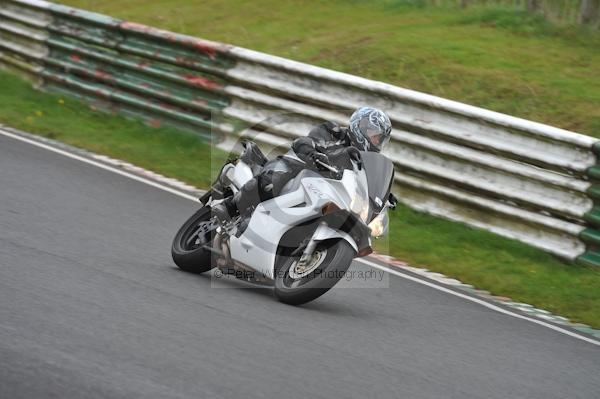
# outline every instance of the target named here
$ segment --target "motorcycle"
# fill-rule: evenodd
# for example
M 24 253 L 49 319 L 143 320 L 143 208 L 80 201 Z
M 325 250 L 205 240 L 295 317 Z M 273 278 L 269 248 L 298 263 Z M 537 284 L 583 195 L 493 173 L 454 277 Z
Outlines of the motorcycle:
M 184 223 L 175 236 L 172 245 L 172 257 L 178 267 L 188 272 L 203 273 L 215 268 L 220 272 L 255 283 L 273 285 L 275 297 L 286 304 L 299 305 L 314 300 L 330 290 L 345 274 L 354 258 L 368 255 L 372 252 L 371 237 L 381 237 L 388 229 L 388 209 L 393 209 L 397 202 L 390 190 L 393 181 L 394 171 L 392 162 L 381 153 L 353 151 L 349 162 L 344 168 L 322 163 L 318 169 L 307 166 L 283 186 L 278 196 L 258 204 L 249 215 L 237 216 L 226 222 L 220 222 L 211 212 L 211 207 L 239 191 L 242 186 L 261 171 L 267 159 L 254 142 L 243 142 L 244 149 L 239 158 L 229 162 L 224 166 L 212 187 L 199 199 L 203 206 Z M 289 153 L 285 157 L 294 157 Z

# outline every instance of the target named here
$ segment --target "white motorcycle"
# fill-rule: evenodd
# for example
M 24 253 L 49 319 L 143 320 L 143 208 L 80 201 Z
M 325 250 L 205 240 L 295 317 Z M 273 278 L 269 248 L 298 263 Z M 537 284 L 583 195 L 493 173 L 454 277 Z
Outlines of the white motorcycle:
M 244 150 L 239 158 L 224 166 L 217 181 L 223 190 L 215 190 L 216 185 L 199 199 L 203 205 L 177 232 L 172 245 L 172 255 L 175 262 L 182 270 L 200 274 L 217 267 L 221 272 L 252 282 L 274 286 L 274 294 L 282 302 L 297 305 L 314 300 L 332 288 L 345 274 L 354 258 L 371 254 L 371 236 L 378 237 L 387 232 L 388 222 L 387 210 L 396 206 L 396 200 L 390 192 L 394 171 L 392 162 L 382 154 L 371 152 L 357 152 L 350 162 L 351 167 L 343 169 L 321 163 L 324 172 L 306 167 L 285 185 L 277 197 L 259 203 L 249 216 L 238 216 L 222 224 L 211 213 L 211 206 L 234 194 L 249 180 L 260 172 L 267 159 L 253 142 L 244 142 Z

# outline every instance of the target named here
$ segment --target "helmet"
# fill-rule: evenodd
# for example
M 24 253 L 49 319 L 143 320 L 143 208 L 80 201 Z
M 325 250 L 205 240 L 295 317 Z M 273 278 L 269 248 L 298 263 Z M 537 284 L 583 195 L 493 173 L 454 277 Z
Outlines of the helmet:
M 350 116 L 349 130 L 351 138 L 354 144 L 362 150 L 380 152 L 386 145 L 389 141 L 392 127 L 389 117 L 382 111 L 378 109 L 370 107 L 360 107 Z

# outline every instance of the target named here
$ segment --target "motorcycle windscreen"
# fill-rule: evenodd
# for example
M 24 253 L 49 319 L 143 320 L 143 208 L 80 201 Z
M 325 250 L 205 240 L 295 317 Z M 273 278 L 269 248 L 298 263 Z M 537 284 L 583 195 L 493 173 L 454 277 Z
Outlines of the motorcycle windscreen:
M 394 173 L 393 161 L 378 152 L 361 152 L 363 165 L 367 177 L 368 187 L 368 192 L 371 206 L 370 219 L 372 218 L 374 213 L 379 213 L 387 199 L 392 185 Z

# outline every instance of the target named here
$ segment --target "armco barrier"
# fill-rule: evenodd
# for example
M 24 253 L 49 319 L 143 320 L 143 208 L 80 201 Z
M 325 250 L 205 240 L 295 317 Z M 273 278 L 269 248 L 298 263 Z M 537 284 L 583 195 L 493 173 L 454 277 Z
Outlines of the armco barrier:
M 47 90 L 77 97 L 101 109 L 143 119 L 151 125 L 170 124 L 226 143 L 237 140 L 241 136 L 253 138 L 263 146 L 273 148 L 285 145 L 294 138 L 306 134 L 312 125 L 325 119 L 346 123 L 350 111 L 367 103 L 386 110 L 395 124 L 390 154 L 397 168 L 396 189 L 402 201 L 413 208 L 478 227 L 531 244 L 563 258 L 600 266 L 600 230 L 600 207 L 594 208 L 594 201 L 600 198 L 600 186 L 593 185 L 594 179 L 600 179 L 600 167 L 596 167 L 596 153 L 600 153 L 598 139 L 386 84 L 236 47 L 207 41 L 48 2 L 33 0 L 0 0 L 0 64 L 23 73 Z

